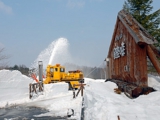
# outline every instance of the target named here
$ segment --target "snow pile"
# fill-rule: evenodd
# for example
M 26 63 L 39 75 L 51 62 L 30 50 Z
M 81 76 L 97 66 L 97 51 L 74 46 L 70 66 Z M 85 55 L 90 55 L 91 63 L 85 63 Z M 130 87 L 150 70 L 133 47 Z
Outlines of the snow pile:
M 152 87 L 156 90 L 160 91 L 160 83 L 159 85 L 160 81 L 160 77 L 151 75 L 149 75 L 148 78 L 148 86 Z
M 130 99 L 123 94 L 123 93 L 119 95 L 119 94 L 114 93 L 114 88 L 118 88 L 117 87 L 114 83 L 110 82 L 106 82 L 95 80 L 97 81 L 91 79 L 87 82 L 87 86 L 85 88 L 85 120 L 91 120 L 89 119 L 96 120 L 117 120 L 119 115 L 121 120 L 158 120 L 160 117 L 159 110 L 160 112 L 160 91 L 153 92 L 147 95 L 142 95 L 139 97 L 135 99 Z M 151 84 L 157 88 L 158 91 L 160 88 L 160 83 L 158 82 L 158 78 L 153 77 L 149 78 L 150 84 Z M 156 82 L 156 87 L 155 85 Z
M 76 119 L 80 118 L 81 110 L 82 99 L 80 96 L 75 99 L 73 99 L 73 93 L 72 91 L 68 91 L 68 84 L 66 83 L 61 82 L 61 83 L 48 84 L 44 84 L 44 90 L 43 95 L 39 95 L 39 96 L 32 99 L 29 99 L 29 84 L 35 81 L 26 76 L 21 74 L 19 71 L 0 70 L 0 108 L 7 107 L 14 105 L 19 105 L 32 106 L 44 108 L 48 110 L 49 110 L 49 112 L 44 114 L 39 115 L 35 115 L 36 117 L 49 116 L 67 116 L 67 112 L 72 109 L 73 109 L 75 114 L 74 115 L 72 118 Z
M 54 96 L 62 94 L 60 93 L 67 94 L 68 92 L 68 84 L 66 83 L 62 83 L 64 82 L 60 83 L 48 84 L 44 84 L 44 89 L 45 87 L 44 92 L 45 97 L 49 97 Z
M 0 107 L 3 107 L 8 104 L 16 103 L 16 101 L 18 101 L 24 98 L 28 98 L 29 96 L 29 82 L 30 84 L 33 80 L 24 75 L 23 75 L 18 71 L 0 70 Z

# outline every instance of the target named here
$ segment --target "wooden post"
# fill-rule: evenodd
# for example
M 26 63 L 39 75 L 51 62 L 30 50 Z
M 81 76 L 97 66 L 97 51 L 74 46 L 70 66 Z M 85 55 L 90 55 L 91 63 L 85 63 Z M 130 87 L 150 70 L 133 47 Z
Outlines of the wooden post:
M 75 89 L 73 89 L 73 98 L 77 97 L 80 91 L 81 91 L 81 96 L 83 96 L 83 93 L 84 85 L 87 85 L 82 83 L 81 84 L 77 84 L 75 85 L 74 83 L 73 88 L 76 86 L 80 86 L 76 95 L 75 94 Z
M 73 98 L 77 97 L 75 95 L 75 89 L 73 87 Z
M 85 86 L 81 85 L 81 96 L 83 96 L 83 91 L 84 87 Z
M 156 70 L 157 70 L 158 74 L 160 74 L 160 64 L 156 57 L 156 56 L 153 51 L 151 47 L 148 45 L 147 48 L 147 54 L 149 58 Z
M 78 93 L 77 91 L 76 97 L 77 97 L 81 89 L 79 87 Z
M 75 95 L 75 83 L 73 86 L 73 98 L 77 97 Z
M 120 120 L 119 114 L 117 117 L 118 117 L 118 120 Z

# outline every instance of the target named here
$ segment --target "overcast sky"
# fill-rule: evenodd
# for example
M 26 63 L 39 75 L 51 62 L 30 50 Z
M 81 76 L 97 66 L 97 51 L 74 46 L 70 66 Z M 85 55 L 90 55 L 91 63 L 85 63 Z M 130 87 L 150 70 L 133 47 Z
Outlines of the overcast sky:
M 0 46 L 5 47 L 5 54 L 10 55 L 9 62 L 9 66 L 17 65 L 21 65 L 23 64 L 29 67 L 37 57 L 41 51 L 48 47 L 51 42 L 61 37 L 67 38 L 70 45 L 69 48 L 71 55 L 84 61 L 90 66 L 97 66 L 102 63 L 107 55 L 113 32 L 118 12 L 122 9 L 125 0 L 0 0 Z M 160 0 L 154 0 L 153 4 L 155 10 L 159 9 L 160 4 Z

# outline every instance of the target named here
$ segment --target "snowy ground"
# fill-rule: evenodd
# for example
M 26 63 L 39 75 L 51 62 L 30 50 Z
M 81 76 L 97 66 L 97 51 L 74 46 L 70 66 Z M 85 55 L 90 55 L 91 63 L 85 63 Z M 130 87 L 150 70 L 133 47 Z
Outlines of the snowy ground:
M 153 92 L 148 95 L 143 95 L 135 99 L 130 99 L 123 94 L 118 94 L 114 93 L 114 88 L 117 88 L 116 84 L 109 82 L 104 82 L 104 80 L 94 80 L 89 78 L 85 78 L 86 84 L 84 94 L 85 92 L 84 98 L 85 110 L 84 112 L 85 116 L 85 120 L 118 120 L 117 116 L 119 116 L 121 120 L 158 120 L 160 117 L 160 78 L 149 75 L 149 86 L 153 87 L 158 91 Z M 44 86 L 45 90 L 43 94 L 34 99 L 30 100 L 29 97 L 29 83 L 33 83 L 33 80 L 23 75 L 18 71 L 0 70 L 0 108 L 7 107 L 11 105 L 20 104 L 24 104 L 28 106 L 35 106 L 45 108 L 50 112 L 43 114 L 35 115 L 36 117 L 47 116 L 66 116 L 69 109 L 73 109 L 75 111 L 75 115 L 71 118 L 76 119 L 80 119 L 82 99 L 80 96 L 73 100 L 73 95 L 72 91 L 68 91 L 68 84 L 64 83 L 49 84 Z
M 38 97 L 33 99 L 29 99 L 29 84 L 35 81 L 23 75 L 18 71 L 1 70 L 0 73 L 0 108 L 9 107 L 9 106 L 18 105 L 32 106 L 45 108 L 50 111 L 51 112 L 49 112 L 45 114 L 35 115 L 36 117 L 49 116 L 67 116 L 67 112 L 70 112 L 71 109 L 73 109 L 75 114 L 72 118 L 76 119 L 80 118 L 81 110 L 82 99 L 80 96 L 75 99 L 73 99 L 73 93 L 72 91 L 68 91 L 68 84 L 66 83 L 44 84 L 44 91 L 43 95 L 39 95 Z
M 114 84 L 115 83 L 109 82 L 97 81 L 89 80 L 86 87 L 85 92 L 85 108 L 86 106 L 85 115 L 85 120 L 118 120 L 118 115 L 120 118 L 120 120 L 158 120 L 160 117 L 160 91 L 153 92 L 148 95 L 143 95 L 135 99 L 130 99 L 123 94 L 119 95 L 114 93 L 113 89 L 118 87 Z M 157 81 L 160 80 L 160 79 L 150 75 L 149 80 L 150 86 L 154 87 L 155 89 L 160 90 L 160 83 Z

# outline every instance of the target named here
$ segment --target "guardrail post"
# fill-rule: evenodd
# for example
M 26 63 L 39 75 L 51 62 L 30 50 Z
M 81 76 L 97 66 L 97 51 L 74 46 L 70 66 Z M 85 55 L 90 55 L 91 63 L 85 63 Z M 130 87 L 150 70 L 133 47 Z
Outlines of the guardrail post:
M 75 83 L 73 86 L 73 98 L 77 97 L 75 95 Z

